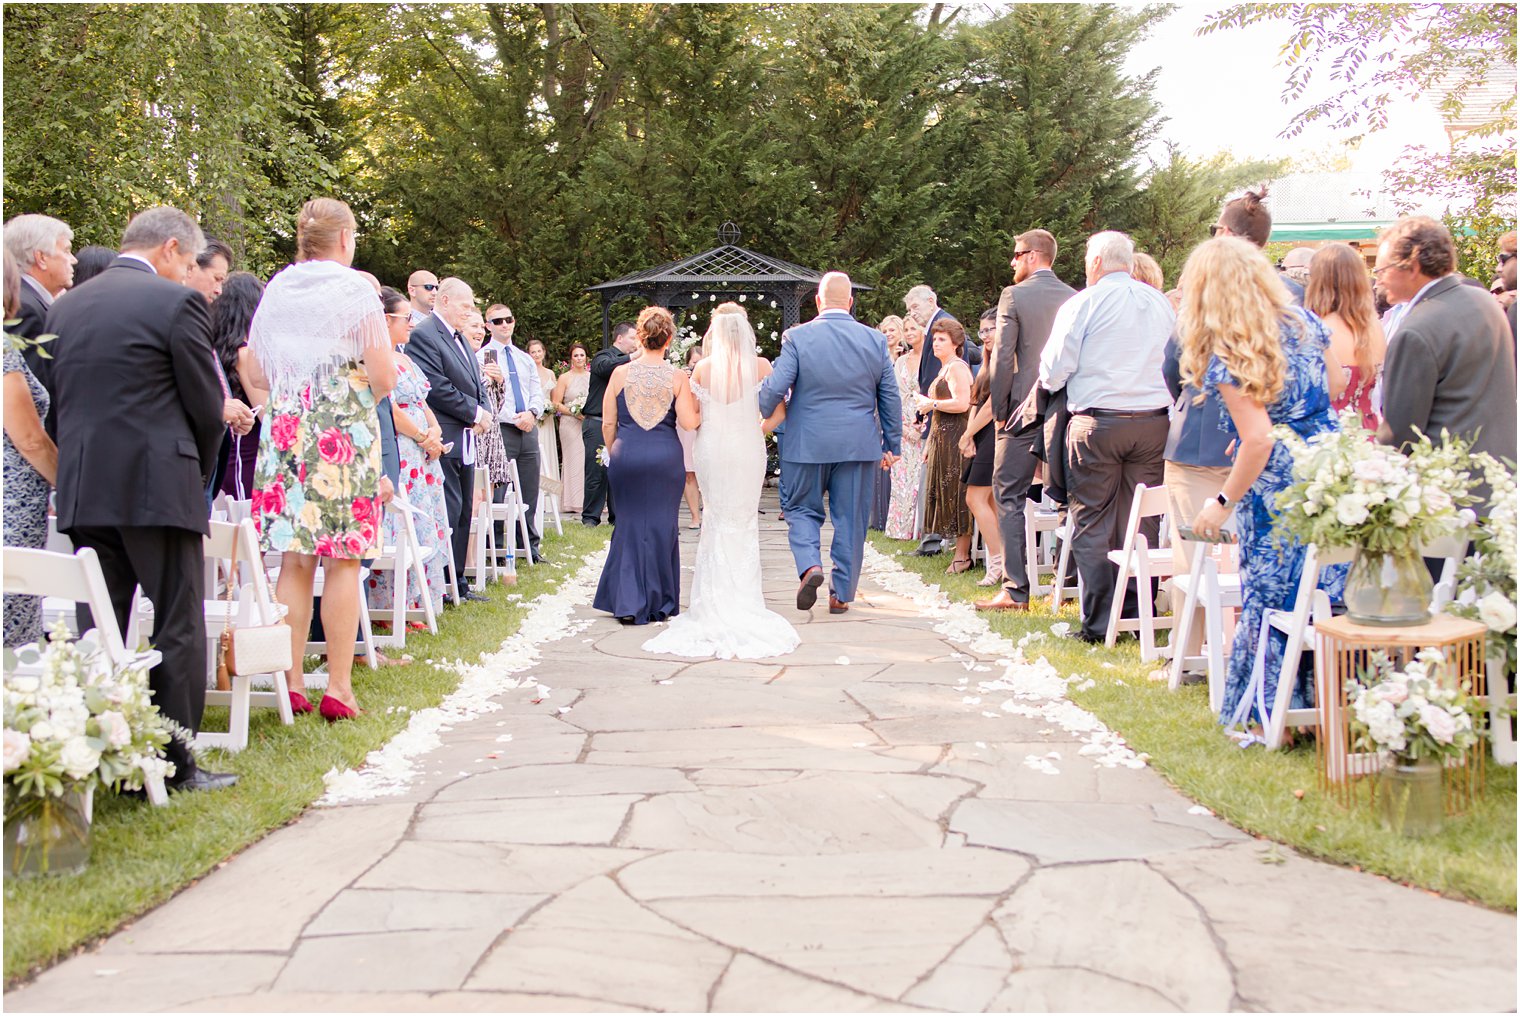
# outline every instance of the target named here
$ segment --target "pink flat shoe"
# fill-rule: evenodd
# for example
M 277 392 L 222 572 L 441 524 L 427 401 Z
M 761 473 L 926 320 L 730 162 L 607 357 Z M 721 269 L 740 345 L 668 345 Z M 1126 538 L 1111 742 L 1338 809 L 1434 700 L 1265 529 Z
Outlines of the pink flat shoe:
M 319 710 L 323 718 L 330 723 L 345 719 L 355 719 L 360 712 L 350 708 L 332 696 L 324 695 L 320 702 Z
M 293 714 L 298 715 L 310 714 L 316 711 L 314 706 L 310 702 L 308 698 L 301 692 L 289 691 L 288 695 L 291 708 Z

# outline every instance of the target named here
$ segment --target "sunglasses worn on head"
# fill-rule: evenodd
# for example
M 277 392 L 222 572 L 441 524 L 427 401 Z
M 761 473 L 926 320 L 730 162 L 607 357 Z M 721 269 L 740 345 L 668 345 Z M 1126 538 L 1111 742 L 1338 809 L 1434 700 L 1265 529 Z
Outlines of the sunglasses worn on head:
M 510 316 L 507 317 L 497 317 L 489 319 L 489 323 L 497 326 L 514 323 L 515 318 Z

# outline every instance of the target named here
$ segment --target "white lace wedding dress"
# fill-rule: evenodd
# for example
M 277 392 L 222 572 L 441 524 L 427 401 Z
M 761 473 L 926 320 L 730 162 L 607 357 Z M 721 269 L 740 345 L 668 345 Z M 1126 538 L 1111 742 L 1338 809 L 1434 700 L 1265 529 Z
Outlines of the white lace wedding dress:
M 672 619 L 666 629 L 642 645 L 646 652 L 698 658 L 755 659 L 786 655 L 798 646 L 800 639 L 794 627 L 764 604 L 758 537 L 758 503 L 764 479 L 766 457 L 757 399 L 757 363 L 753 333 L 735 304 L 736 313 L 717 313 L 707 339 L 708 387 L 692 383 L 703 413 L 694 448 L 694 460 L 704 508 L 689 607 Z

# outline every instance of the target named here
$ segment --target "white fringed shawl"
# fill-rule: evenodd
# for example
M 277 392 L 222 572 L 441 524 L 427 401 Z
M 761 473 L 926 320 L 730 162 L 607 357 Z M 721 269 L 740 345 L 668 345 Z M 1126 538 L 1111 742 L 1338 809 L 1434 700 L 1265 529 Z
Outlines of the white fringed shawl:
M 270 280 L 251 324 L 249 345 L 276 396 L 293 396 L 307 383 L 323 381 L 347 364 L 361 359 L 368 348 L 390 345 L 382 304 L 372 285 L 355 271 L 331 260 L 313 260 L 290 265 Z

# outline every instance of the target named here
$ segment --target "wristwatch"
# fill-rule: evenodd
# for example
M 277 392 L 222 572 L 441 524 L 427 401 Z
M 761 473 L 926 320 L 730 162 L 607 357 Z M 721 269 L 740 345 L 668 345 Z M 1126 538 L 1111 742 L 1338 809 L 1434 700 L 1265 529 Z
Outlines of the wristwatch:
M 1221 491 L 1215 495 L 1215 501 L 1223 508 L 1230 509 L 1237 503 L 1232 501 Z

